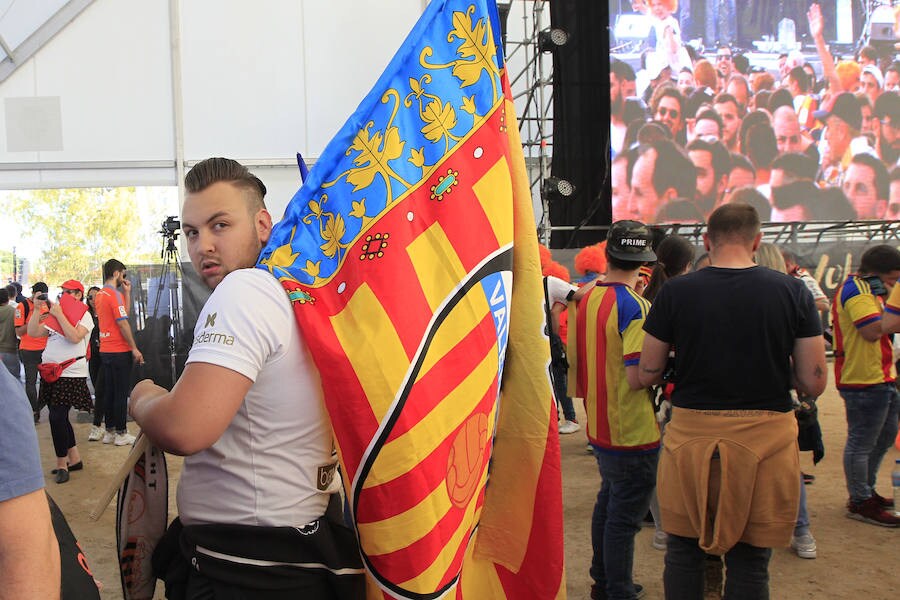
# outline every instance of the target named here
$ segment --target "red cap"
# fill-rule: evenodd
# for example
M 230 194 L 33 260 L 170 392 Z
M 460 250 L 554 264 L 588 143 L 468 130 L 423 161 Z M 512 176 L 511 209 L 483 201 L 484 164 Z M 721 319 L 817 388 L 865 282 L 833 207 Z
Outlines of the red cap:
M 62 284 L 60 288 L 67 290 L 77 290 L 84 293 L 84 287 L 79 281 L 75 280 L 68 280 Z

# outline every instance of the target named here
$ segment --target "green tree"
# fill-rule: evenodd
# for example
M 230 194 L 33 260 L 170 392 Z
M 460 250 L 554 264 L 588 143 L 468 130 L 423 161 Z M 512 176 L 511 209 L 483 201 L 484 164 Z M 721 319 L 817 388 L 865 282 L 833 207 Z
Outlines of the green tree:
M 41 249 L 41 256 L 32 257 L 32 280 L 40 279 L 52 284 L 57 284 L 68 279 L 75 279 L 87 283 L 101 282 L 101 269 L 104 261 L 114 257 L 130 265 L 159 263 L 160 237 L 155 232 L 171 207 L 164 198 L 151 198 L 138 205 L 136 189 L 132 188 L 93 188 L 38 190 L 11 193 L 7 209 L 19 227 L 23 237 L 32 239 Z
M 5 249 L 0 249 L 0 285 L 6 285 L 6 283 L 13 275 L 13 251 Z

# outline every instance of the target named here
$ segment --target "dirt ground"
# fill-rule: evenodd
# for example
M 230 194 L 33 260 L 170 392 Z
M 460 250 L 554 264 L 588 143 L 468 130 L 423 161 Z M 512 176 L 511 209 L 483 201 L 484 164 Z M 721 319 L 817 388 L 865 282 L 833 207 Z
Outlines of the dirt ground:
M 802 469 L 818 478 L 807 488 L 811 527 L 818 544 L 818 559 L 801 560 L 788 549 L 776 549 L 770 567 L 772 600 L 864 598 L 868 600 L 896 600 L 900 583 L 900 560 L 896 557 L 900 543 L 900 529 L 889 529 L 861 523 L 844 517 L 846 494 L 841 458 L 846 432 L 843 402 L 832 386 L 819 401 L 821 423 L 825 437 L 826 457 L 813 467 L 810 453 L 803 453 Z M 128 449 L 86 441 L 90 424 L 74 424 L 85 466 L 83 471 L 72 473 L 70 483 L 57 485 L 48 472 L 56 465 L 45 412 L 37 428 L 47 480 L 47 489 L 62 509 L 88 557 L 94 575 L 106 585 L 101 597 L 109 600 L 122 598 L 115 552 L 115 503 L 111 504 L 98 522 L 91 521 L 89 514 L 109 481 L 127 455 Z M 589 599 L 590 521 L 594 500 L 600 481 L 595 459 L 585 452 L 585 438 L 582 432 L 561 436 L 568 596 L 572 600 Z M 652 528 L 646 528 L 638 534 L 635 547 L 635 580 L 646 587 L 648 600 L 662 598 L 662 574 L 664 553 L 651 548 Z M 881 495 L 890 496 L 890 471 L 900 452 L 892 448 L 882 465 L 878 486 Z M 171 515 L 174 515 L 175 484 L 181 463 L 179 457 L 169 457 Z

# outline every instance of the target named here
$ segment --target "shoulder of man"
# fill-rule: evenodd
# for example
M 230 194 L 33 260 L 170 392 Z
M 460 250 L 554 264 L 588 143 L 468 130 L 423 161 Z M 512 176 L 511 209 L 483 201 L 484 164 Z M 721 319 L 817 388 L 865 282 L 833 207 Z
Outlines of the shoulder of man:
M 211 301 L 214 297 L 217 302 L 225 305 L 248 306 L 256 313 L 267 310 L 268 306 L 291 305 L 285 291 L 276 277 L 264 270 L 255 268 L 246 268 L 231 272 L 217 285 L 210 296 Z
M 841 305 L 845 304 L 853 298 L 867 295 L 871 296 L 871 287 L 865 280 L 857 275 L 850 275 L 844 282 L 836 295 Z
M 22 319 L 27 319 L 32 309 L 31 304 L 31 300 L 27 300 L 23 302 L 16 305 L 15 309 L 16 313 L 16 317 Z
M 640 295 L 633 289 L 627 286 L 621 286 L 617 295 L 618 310 L 620 317 L 625 317 L 625 322 L 621 325 L 625 326 L 632 321 L 645 318 L 650 308 L 651 303 Z

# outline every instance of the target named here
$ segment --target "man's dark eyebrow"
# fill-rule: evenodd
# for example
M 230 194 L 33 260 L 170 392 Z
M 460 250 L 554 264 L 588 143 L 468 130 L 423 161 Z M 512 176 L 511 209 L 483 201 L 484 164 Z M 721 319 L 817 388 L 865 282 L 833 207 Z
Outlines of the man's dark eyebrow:
M 219 211 L 210 216 L 206 221 L 206 225 L 217 219 L 223 216 L 227 216 L 228 215 L 227 211 Z M 189 228 L 196 229 L 196 226 L 183 221 L 182 228 Z

